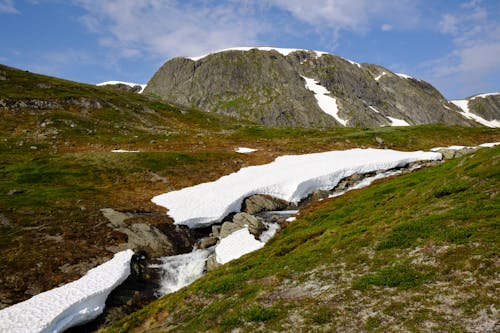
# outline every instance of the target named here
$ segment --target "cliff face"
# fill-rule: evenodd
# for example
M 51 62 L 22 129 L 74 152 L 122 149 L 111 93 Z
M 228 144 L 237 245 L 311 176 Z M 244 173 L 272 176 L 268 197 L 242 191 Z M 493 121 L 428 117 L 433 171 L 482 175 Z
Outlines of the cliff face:
M 334 55 L 305 50 L 255 49 L 228 50 L 193 59 L 175 58 L 165 63 L 155 74 L 148 84 L 145 93 L 157 95 L 166 101 L 211 112 L 215 112 L 274 126 L 328 127 L 345 125 L 349 127 L 374 127 L 396 125 L 438 123 L 453 125 L 470 125 L 474 123 L 459 114 L 459 109 L 444 98 L 436 89 L 426 82 L 394 73 L 382 67 L 369 64 L 358 64 Z M 325 114 L 325 106 L 317 103 L 319 95 L 306 86 L 306 79 L 313 79 L 319 89 L 325 89 L 336 115 Z

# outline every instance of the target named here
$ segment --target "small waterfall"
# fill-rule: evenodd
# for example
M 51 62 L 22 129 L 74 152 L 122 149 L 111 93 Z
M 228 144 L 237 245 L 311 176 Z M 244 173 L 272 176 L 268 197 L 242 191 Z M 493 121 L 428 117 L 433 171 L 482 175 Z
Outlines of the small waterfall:
M 150 267 L 159 269 L 162 271 L 161 286 L 158 292 L 159 296 L 174 292 L 190 284 L 203 275 L 205 271 L 207 257 L 214 251 L 210 249 L 204 249 L 202 250 L 195 250 L 189 253 L 180 255 L 163 257 L 158 259 L 163 263 L 151 265 Z

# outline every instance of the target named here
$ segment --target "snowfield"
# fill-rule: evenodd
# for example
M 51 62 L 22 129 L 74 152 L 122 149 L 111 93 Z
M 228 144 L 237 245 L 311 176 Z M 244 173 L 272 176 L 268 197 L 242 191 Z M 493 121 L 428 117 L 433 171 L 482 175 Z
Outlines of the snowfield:
M 238 153 L 246 154 L 251 153 L 257 151 L 257 149 L 250 148 L 246 147 L 238 147 L 237 149 L 236 147 L 234 151 Z
M 266 194 L 292 202 L 297 202 L 309 195 L 315 190 L 328 190 L 332 188 L 342 179 L 356 173 L 364 173 L 394 168 L 412 162 L 422 160 L 441 160 L 441 153 L 419 151 L 413 152 L 405 152 L 383 149 L 352 149 L 344 151 L 334 151 L 314 154 L 283 156 L 268 164 L 243 168 L 237 172 L 220 178 L 216 181 L 205 183 L 160 195 L 153 198 L 152 202 L 169 209 L 168 213 L 174 220 L 176 224 L 183 224 L 192 228 L 207 226 L 220 221 L 230 213 L 240 211 L 242 202 L 247 197 L 254 194 Z
M 23 333 L 36 332 L 47 333 L 62 332 L 70 327 L 90 321 L 103 312 L 106 299 L 111 291 L 123 282 L 130 275 L 130 261 L 133 254 L 133 250 L 127 250 L 115 254 L 112 259 L 92 269 L 80 279 L 57 288 L 39 294 L 23 302 L 14 305 L 0 311 L 0 333 Z
M 337 121 L 345 127 L 347 124 L 347 120 L 341 119 L 338 115 L 339 110 L 335 98 L 329 96 L 330 92 L 324 87 L 319 84 L 316 80 L 302 76 L 306 80 L 306 85 L 305 85 L 307 89 L 313 92 L 319 106 L 323 111 L 333 117 Z
M 248 230 L 248 228 L 244 228 L 236 231 L 232 233 L 226 237 L 222 239 L 215 249 L 216 259 L 218 263 L 223 264 L 235 259 L 239 258 L 244 255 L 259 249 L 263 247 L 265 243 L 255 239 L 255 238 Z

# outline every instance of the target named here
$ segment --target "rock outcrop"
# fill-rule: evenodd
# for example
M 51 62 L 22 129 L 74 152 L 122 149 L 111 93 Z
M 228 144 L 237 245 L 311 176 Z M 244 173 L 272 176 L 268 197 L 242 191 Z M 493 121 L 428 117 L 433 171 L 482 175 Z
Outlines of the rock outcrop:
M 184 106 L 225 114 L 267 125 L 280 126 L 322 127 L 343 126 L 339 120 L 324 111 L 319 105 L 314 93 L 306 87 L 306 78 L 314 80 L 335 99 L 337 116 L 350 127 L 373 127 L 412 124 L 442 123 L 452 125 L 472 125 L 477 124 L 461 116 L 459 108 L 445 99 L 436 89 L 426 82 L 396 73 L 379 66 L 368 64 L 357 64 L 337 56 L 314 51 L 262 49 L 255 48 L 247 50 L 229 50 L 208 55 L 199 59 L 175 58 L 165 63 L 155 74 L 148 84 L 144 93 L 158 96 L 164 100 Z

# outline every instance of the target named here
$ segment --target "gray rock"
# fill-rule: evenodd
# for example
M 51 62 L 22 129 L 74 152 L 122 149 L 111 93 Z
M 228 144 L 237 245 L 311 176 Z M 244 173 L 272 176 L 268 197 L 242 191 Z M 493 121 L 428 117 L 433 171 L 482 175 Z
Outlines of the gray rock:
M 218 237 L 220 236 L 221 226 L 219 225 L 213 225 L 212 228 L 212 236 L 214 237 Z
M 221 266 L 221 264 L 217 262 L 215 253 L 211 255 L 207 258 L 207 271 L 209 271 L 209 272 L 215 269 L 220 266 Z
M 134 216 L 133 215 L 129 213 L 123 213 L 115 210 L 111 208 L 102 208 L 104 209 L 100 209 L 100 210 L 104 217 L 108 219 L 108 220 L 114 228 L 124 227 L 126 225 L 124 221 L 130 218 Z
M 234 232 L 241 229 L 245 228 L 245 226 L 231 222 L 224 222 L 221 226 L 219 237 L 222 239 L 228 236 Z
M 136 223 L 127 228 L 120 228 L 116 230 L 124 233 L 128 236 L 127 247 L 132 249 L 135 251 L 145 251 L 152 257 L 159 257 L 175 253 L 174 245 L 172 244 L 167 236 L 155 227 L 144 223 Z
M 458 149 L 451 149 L 443 148 L 436 151 L 442 154 L 444 159 L 452 159 L 474 153 L 478 148 L 474 147 L 464 147 L 466 148 Z
M 254 49 L 250 51 L 239 51 L 233 50 L 215 53 L 197 61 L 184 58 L 175 58 L 165 63 L 155 74 L 146 87 L 145 92 L 182 106 L 220 113 L 272 126 L 331 127 L 340 125 L 335 119 L 321 110 L 318 105 L 313 93 L 305 87 L 305 81 L 302 76 L 314 79 L 331 92 L 332 96 L 336 98 L 340 118 L 347 120 L 348 127 L 377 127 L 391 125 L 390 117 L 401 119 L 412 125 L 434 123 L 440 123 L 452 125 L 477 126 L 476 123 L 463 117 L 460 113 L 458 107 L 448 101 L 431 85 L 421 80 L 404 78 L 380 66 L 365 64 L 359 66 L 335 55 L 327 54 L 318 57 L 314 52 L 296 51 L 284 56 L 276 51 L 265 51 Z M 387 74 L 379 77 L 383 72 Z
M 468 107 L 470 111 L 489 121 L 496 120 L 500 120 L 500 95 L 490 95 L 483 97 L 476 97 L 469 99 Z
M 249 197 L 245 199 L 242 205 L 242 211 L 252 215 L 265 211 L 283 210 L 290 205 L 287 201 L 280 199 L 267 195 L 256 194 Z
M 248 226 L 249 232 L 255 236 L 258 237 L 262 232 L 266 230 L 265 226 L 260 219 L 252 215 L 242 212 L 244 213 L 239 213 L 234 216 L 233 219 L 233 223 L 239 225 L 243 226 Z
M 205 249 L 213 246 L 217 244 L 218 241 L 218 237 L 207 237 L 203 238 L 199 241 L 198 246 L 199 249 Z

